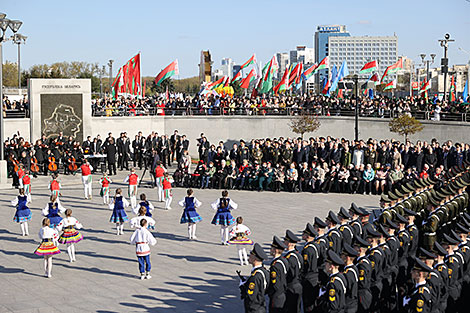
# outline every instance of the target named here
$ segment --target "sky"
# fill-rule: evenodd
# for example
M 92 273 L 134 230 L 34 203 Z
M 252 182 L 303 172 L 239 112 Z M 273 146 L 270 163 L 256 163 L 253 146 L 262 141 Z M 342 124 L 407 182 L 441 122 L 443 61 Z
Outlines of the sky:
M 398 34 L 398 53 L 421 63 L 419 53 L 438 54 L 432 67 L 439 66 L 443 51 L 438 42 L 448 32 L 456 42 L 450 44 L 448 57 L 450 65 L 468 63 L 470 58 L 470 0 L 398 0 L 394 1 L 344 0 L 299 0 L 295 1 L 259 0 L 214 1 L 210 0 L 125 1 L 85 0 L 73 1 L 1 0 L 0 12 L 7 13 L 7 18 L 20 20 L 24 23 L 18 33 L 28 36 L 26 44 L 21 46 L 21 67 L 28 68 L 35 64 L 49 64 L 62 61 L 83 61 L 105 65 L 109 59 L 114 59 L 113 74 L 134 55 L 141 51 L 142 76 L 156 76 L 158 72 L 175 59 L 179 60 L 180 78 L 197 76 L 201 50 L 210 50 L 214 63 L 213 68 L 219 68 L 222 57 L 231 57 L 236 64 L 242 64 L 255 52 L 259 61 L 267 62 L 275 53 L 293 51 L 298 44 L 313 48 L 313 36 L 317 25 L 344 24 L 352 36 L 370 35 L 374 36 Z M 18 48 L 9 41 L 3 44 L 3 59 L 16 62 Z

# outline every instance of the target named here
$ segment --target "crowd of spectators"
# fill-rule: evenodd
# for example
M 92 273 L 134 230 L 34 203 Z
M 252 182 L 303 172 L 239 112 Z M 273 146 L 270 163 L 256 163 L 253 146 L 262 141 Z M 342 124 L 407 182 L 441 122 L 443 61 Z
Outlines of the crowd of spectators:
M 6 117 L 29 117 L 29 103 L 28 99 L 26 95 L 24 95 L 22 99 L 18 100 L 14 100 L 10 99 L 6 94 L 5 96 L 4 94 L 2 103 L 3 107 L 3 116 Z
M 334 115 L 352 115 L 355 109 L 356 101 L 351 97 L 338 98 L 337 96 L 311 95 L 305 95 L 259 96 L 254 98 L 248 97 L 221 97 L 212 95 L 208 97 L 175 94 L 149 97 L 141 99 L 121 97 L 117 99 L 107 98 L 92 100 L 93 115 L 98 116 L 158 115 L 268 115 L 293 115 L 302 110 L 312 114 L 329 116 Z M 394 98 L 386 96 L 377 95 L 374 99 L 364 96 L 360 96 L 359 115 L 373 117 L 389 117 L 394 114 L 407 113 L 414 115 L 421 119 L 434 119 L 438 120 L 444 115 L 466 113 L 470 111 L 470 103 L 464 103 L 462 99 L 455 102 L 442 102 L 436 97 L 432 98 L 427 101 L 423 98 L 415 97 Z
M 441 144 L 435 140 L 430 141 L 404 142 L 385 140 L 350 141 L 343 138 L 322 137 L 305 140 L 298 138 L 253 139 L 249 142 L 242 141 L 233 144 L 231 149 L 226 149 L 222 141 L 217 145 L 209 143 L 206 137 L 202 135 L 198 141 L 199 161 L 193 173 L 188 173 L 186 184 L 193 187 L 225 189 L 286 191 L 293 192 L 331 192 L 369 194 L 380 194 L 392 190 L 393 186 L 418 177 L 423 178 L 441 179 L 445 171 L 470 160 L 470 148 L 468 144 L 447 142 Z

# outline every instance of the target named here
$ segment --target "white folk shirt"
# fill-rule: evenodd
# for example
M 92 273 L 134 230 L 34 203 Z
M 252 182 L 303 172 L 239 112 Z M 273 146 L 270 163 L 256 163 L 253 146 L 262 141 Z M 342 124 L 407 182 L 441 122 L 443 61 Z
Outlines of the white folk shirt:
M 59 236 L 58 232 L 55 228 L 51 228 L 48 226 L 41 228 L 39 232 L 39 238 L 40 240 L 47 239 L 57 240 L 58 236 Z
M 82 228 L 82 224 L 75 218 L 73 217 L 63 218 L 62 220 L 57 227 L 56 227 L 58 231 L 60 231 L 64 228 L 68 226 L 72 226 L 76 229 L 80 229 Z
M 232 228 L 230 232 L 230 236 L 237 236 L 235 235 L 239 233 L 243 233 L 247 236 L 251 235 L 251 233 L 250 229 L 246 226 L 242 224 L 238 224 Z
M 147 220 L 147 227 L 154 227 L 156 223 L 154 219 L 150 217 L 146 216 L 138 216 L 136 217 L 135 217 L 130 220 L 130 224 L 131 228 L 140 228 L 140 221 L 143 219 Z
M 158 242 L 157 241 L 147 228 L 137 228 L 131 237 L 131 242 L 129 243 L 137 245 L 136 246 L 136 252 L 137 256 L 145 256 L 150 255 L 150 245 L 154 245 Z

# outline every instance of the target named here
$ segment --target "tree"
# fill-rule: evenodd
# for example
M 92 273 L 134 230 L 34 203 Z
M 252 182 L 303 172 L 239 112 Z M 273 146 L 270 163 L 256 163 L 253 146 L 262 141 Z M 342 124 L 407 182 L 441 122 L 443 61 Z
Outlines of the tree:
M 317 116 L 313 115 L 303 114 L 297 116 L 290 121 L 289 126 L 291 129 L 291 131 L 297 134 L 301 134 L 300 135 L 303 140 L 303 135 L 306 133 L 315 131 L 319 128 L 321 124 Z
M 407 141 L 408 135 L 416 133 L 422 131 L 424 127 L 421 122 L 420 122 L 413 117 L 408 114 L 402 114 L 389 122 L 390 131 L 405 136 L 405 141 Z
M 6 61 L 3 65 L 3 73 L 2 71 L 3 77 L 3 85 L 6 87 L 17 87 L 18 85 L 18 72 L 17 63 Z

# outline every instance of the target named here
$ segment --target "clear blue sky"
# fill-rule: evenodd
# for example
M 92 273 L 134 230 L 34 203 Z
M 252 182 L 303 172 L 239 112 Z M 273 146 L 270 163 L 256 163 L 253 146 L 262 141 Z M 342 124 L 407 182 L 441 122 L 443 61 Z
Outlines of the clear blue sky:
M 119 1 L 86 0 L 72 1 L 3 0 L 0 9 L 12 19 L 19 19 L 25 22 L 19 32 L 28 36 L 26 47 L 22 45 L 22 67 L 59 61 L 85 61 L 106 64 L 109 59 L 115 59 L 114 71 L 136 53 L 141 51 L 143 76 L 155 75 L 175 58 L 179 59 L 181 78 L 197 75 L 201 49 L 210 49 L 215 67 L 219 68 L 221 58 L 230 57 L 238 64 L 245 62 L 254 52 L 263 63 L 267 61 L 277 52 L 286 52 L 298 45 L 313 47 L 313 35 L 317 25 L 326 24 L 344 24 L 352 35 L 399 35 L 399 53 L 419 61 L 419 53 L 436 53 L 439 59 L 443 53 L 437 41 L 449 32 L 456 41 L 450 45 L 449 56 L 451 65 L 467 63 L 470 56 L 459 50 L 459 46 L 470 53 L 470 0 L 404 0 L 388 1 L 344 0 L 330 1 L 326 0 L 294 1 L 263 0 L 211 1 L 206 0 L 140 1 Z M 16 61 L 16 47 L 8 42 L 4 44 L 4 60 Z

